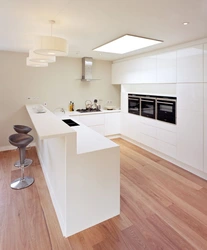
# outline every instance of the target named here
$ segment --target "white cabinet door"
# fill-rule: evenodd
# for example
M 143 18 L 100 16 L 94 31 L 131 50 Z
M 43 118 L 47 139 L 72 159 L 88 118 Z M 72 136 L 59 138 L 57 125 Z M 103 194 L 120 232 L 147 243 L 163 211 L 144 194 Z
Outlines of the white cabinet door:
M 190 83 L 194 82 L 195 83 L 199 82 L 203 82 L 203 45 L 198 45 L 191 47 L 182 49 L 177 51 L 177 82 L 180 83 Z
M 170 52 L 157 55 L 157 83 L 176 83 L 176 51 L 172 51 L 174 52 Z
M 127 76 L 128 62 L 126 61 L 122 62 L 120 62 L 112 64 L 112 84 L 122 84 L 127 83 Z
M 182 162 L 202 171 L 203 171 L 203 121 L 203 83 L 191 83 L 187 84 L 177 84 L 177 159 Z
M 207 83 L 207 44 L 204 44 L 204 82 Z
M 207 85 L 205 82 L 204 85 L 204 172 L 207 173 Z
M 105 119 L 104 114 L 89 114 L 87 115 L 80 115 L 79 117 L 79 121 L 83 123 L 85 125 L 91 127 L 89 126 L 104 125 L 105 121 Z
M 128 113 L 128 93 L 122 92 L 121 95 L 121 112 L 126 113 Z
M 105 118 L 104 114 L 90 114 L 86 115 L 80 115 L 79 118 L 79 122 L 80 122 L 94 130 L 99 133 L 103 135 L 104 135 L 105 131 Z
M 141 83 L 141 60 L 142 59 L 139 58 L 135 59 L 127 61 L 126 68 L 126 83 L 129 84 L 134 84 Z
M 135 141 L 139 142 L 140 140 L 140 123 L 139 116 L 131 114 L 129 114 L 121 113 L 121 134 Z
M 107 136 L 111 135 L 120 134 L 120 130 L 121 114 L 119 113 L 107 113 L 109 114 L 105 114 L 105 135 Z
M 155 83 L 157 82 L 156 71 L 157 60 L 157 56 L 146 56 L 148 57 L 144 57 L 140 58 L 140 63 L 141 65 L 140 69 L 141 73 L 141 83 Z

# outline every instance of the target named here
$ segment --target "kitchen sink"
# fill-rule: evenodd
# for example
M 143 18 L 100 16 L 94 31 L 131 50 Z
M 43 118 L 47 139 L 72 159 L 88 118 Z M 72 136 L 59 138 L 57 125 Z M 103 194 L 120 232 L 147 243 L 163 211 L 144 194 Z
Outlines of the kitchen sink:
M 67 120 L 61 120 L 64 122 L 69 126 L 71 127 L 74 126 L 79 126 L 79 124 L 74 121 L 70 119 L 65 119 Z

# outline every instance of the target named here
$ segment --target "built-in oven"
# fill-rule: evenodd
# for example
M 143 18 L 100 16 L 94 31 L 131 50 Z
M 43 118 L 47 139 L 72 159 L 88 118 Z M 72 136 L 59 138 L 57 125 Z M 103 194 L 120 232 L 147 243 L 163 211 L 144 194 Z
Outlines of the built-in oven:
M 138 95 L 134 94 L 128 94 L 128 113 L 139 115 L 140 115 L 140 97 Z
M 149 97 L 145 96 L 147 97 L 142 97 L 141 100 L 141 116 L 142 116 L 154 119 L 156 118 L 156 98 L 152 97 Z
M 176 124 L 176 98 L 174 97 L 169 97 L 165 98 L 157 98 L 157 120 L 164 121 L 169 123 Z

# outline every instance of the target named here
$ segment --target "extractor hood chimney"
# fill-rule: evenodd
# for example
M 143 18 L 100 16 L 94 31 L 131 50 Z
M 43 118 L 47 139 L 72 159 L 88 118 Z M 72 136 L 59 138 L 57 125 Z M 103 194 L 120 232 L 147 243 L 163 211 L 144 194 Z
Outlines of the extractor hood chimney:
M 91 57 L 83 57 L 82 60 L 82 78 L 81 80 L 85 81 L 89 81 L 93 80 L 92 77 L 92 72 L 93 58 Z

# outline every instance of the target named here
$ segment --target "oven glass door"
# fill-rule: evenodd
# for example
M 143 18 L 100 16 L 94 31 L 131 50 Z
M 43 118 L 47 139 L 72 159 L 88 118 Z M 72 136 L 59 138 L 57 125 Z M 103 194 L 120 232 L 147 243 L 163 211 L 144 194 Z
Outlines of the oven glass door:
M 176 103 L 172 101 L 173 102 L 165 101 L 157 101 L 157 120 L 159 120 L 171 123 L 176 124 Z
M 140 98 L 130 98 L 129 96 L 128 101 L 128 113 L 139 115 L 140 115 Z
M 155 100 L 151 99 L 141 99 L 141 115 L 147 117 L 155 119 Z

